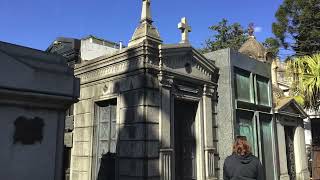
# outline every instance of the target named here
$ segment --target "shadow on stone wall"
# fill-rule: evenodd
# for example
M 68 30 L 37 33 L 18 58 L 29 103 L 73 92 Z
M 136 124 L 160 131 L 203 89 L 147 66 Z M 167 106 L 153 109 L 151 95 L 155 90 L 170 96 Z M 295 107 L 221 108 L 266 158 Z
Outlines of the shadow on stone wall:
M 129 70 L 121 79 L 114 82 L 113 91 L 119 93 L 120 102 L 117 104 L 120 117 L 116 119 L 120 120 L 117 135 L 116 154 L 106 153 L 102 158 L 98 174 L 97 180 L 124 179 L 140 179 L 145 178 L 160 179 L 159 158 L 160 149 L 159 134 L 159 116 L 160 98 L 157 74 L 155 73 L 150 73 L 144 68 Z M 128 59 L 129 63 L 128 67 L 135 67 L 139 58 L 140 57 L 145 55 L 138 55 L 138 58 Z M 158 55 L 150 55 L 149 58 L 159 62 Z M 126 57 L 135 57 L 134 52 L 130 51 L 130 55 L 128 52 Z

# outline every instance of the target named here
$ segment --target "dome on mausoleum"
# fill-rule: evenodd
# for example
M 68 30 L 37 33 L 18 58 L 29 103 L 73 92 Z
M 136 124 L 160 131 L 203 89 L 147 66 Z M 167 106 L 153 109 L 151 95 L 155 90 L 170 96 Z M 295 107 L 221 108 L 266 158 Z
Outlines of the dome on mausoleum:
M 240 47 L 239 52 L 243 54 L 247 55 L 252 58 L 263 61 L 267 60 L 266 59 L 266 50 L 264 46 L 256 40 L 254 36 L 250 36 L 248 40 Z

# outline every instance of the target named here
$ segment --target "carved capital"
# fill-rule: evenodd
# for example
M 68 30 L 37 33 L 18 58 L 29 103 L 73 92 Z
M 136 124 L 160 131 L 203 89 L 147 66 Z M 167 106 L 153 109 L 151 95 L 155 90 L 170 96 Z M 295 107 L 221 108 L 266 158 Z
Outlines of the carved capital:
M 203 96 L 208 96 L 213 97 L 216 91 L 216 88 L 212 87 L 213 86 L 204 85 L 203 92 Z
M 158 76 L 159 84 L 161 87 L 172 88 L 173 82 L 174 82 L 172 77 L 170 76 L 165 75 L 161 72 Z

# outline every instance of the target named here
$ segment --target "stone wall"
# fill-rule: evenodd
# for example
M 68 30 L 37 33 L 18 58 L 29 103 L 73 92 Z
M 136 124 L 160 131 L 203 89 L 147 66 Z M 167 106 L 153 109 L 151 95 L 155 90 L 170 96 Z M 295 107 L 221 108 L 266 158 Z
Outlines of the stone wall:
M 97 81 L 87 81 L 90 83 L 81 83 L 80 100 L 75 106 L 74 111 L 75 116 L 74 143 L 71 164 L 71 180 L 86 180 L 95 178 L 95 173 L 98 171 L 95 164 L 97 142 L 94 134 L 96 130 L 97 126 L 94 109 L 96 103 L 110 99 L 117 99 L 117 132 L 118 136 L 117 147 L 117 174 L 120 179 L 141 179 L 145 177 L 153 178 L 159 178 L 159 109 L 159 96 L 157 76 L 142 71 L 138 71 L 131 74 L 130 73 L 104 79 Z
M 0 125 L 2 127 L 1 132 L 0 140 L 1 144 L 0 153 L 1 164 L 0 179 L 12 179 L 16 180 L 29 179 L 41 180 L 42 179 L 55 180 L 55 169 L 56 171 L 55 163 L 47 163 L 50 162 L 55 162 L 62 158 L 58 155 L 61 153 L 59 148 L 56 147 L 56 143 L 60 142 L 59 137 L 57 137 L 57 133 L 63 124 L 64 113 L 62 110 L 59 115 L 55 110 L 43 109 L 34 109 L 13 105 L 5 105 L 1 103 L 0 113 L 2 117 Z M 31 124 L 31 119 L 37 117 L 41 118 L 43 122 L 42 135 L 41 141 L 36 141 L 27 145 L 20 142 L 21 141 L 15 142 L 14 137 L 17 132 L 17 128 L 15 124 L 17 117 L 26 117 Z
M 219 139 L 218 143 L 218 152 L 220 160 L 219 161 L 219 179 L 223 179 L 223 164 L 226 157 L 232 153 L 232 147 L 234 139 L 234 123 L 233 119 L 235 118 L 235 114 L 234 107 L 232 86 L 233 82 L 232 73 L 230 63 L 230 53 L 229 49 L 225 49 L 217 51 L 204 55 L 209 59 L 215 61 L 216 65 L 220 70 L 219 82 L 218 91 L 218 104 L 216 108 L 216 113 L 217 135 L 217 139 Z

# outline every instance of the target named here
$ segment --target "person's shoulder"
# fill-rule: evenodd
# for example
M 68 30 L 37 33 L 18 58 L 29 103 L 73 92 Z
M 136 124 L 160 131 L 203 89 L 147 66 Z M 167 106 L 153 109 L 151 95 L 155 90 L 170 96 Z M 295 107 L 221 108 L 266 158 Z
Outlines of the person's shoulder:
M 229 161 L 235 158 L 234 156 L 236 155 L 232 154 L 228 156 L 227 156 L 225 160 L 225 161 Z
M 250 155 L 253 157 L 251 157 L 253 162 L 260 164 L 260 160 L 257 156 L 253 155 Z

